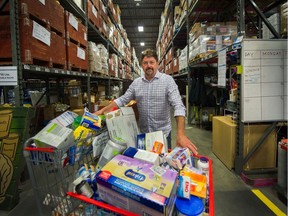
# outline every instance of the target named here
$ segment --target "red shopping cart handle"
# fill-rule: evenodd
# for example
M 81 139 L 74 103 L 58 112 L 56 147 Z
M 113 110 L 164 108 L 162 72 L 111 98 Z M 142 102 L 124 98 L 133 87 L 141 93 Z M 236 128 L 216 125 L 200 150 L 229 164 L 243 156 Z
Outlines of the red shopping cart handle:
M 81 195 L 71 192 L 67 192 L 67 196 L 68 195 L 75 198 L 83 201 L 94 205 L 98 207 L 102 208 L 115 213 L 120 214 L 124 216 L 139 216 L 139 214 L 137 214 L 121 209 L 110 205 L 96 200 L 94 200 L 85 196 Z
M 35 147 L 25 147 L 24 150 L 27 151 L 36 151 L 43 152 L 52 153 L 56 150 L 53 148 L 49 148 L 45 147 L 47 148 Z

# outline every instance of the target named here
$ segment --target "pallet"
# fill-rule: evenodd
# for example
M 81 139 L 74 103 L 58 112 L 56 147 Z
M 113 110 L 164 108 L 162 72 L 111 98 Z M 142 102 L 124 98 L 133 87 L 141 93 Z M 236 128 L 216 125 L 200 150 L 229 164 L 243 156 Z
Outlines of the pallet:
M 95 71 L 97 72 L 93 71 L 92 74 L 98 76 L 96 77 L 108 78 L 109 77 L 108 74 L 106 74 L 101 72 Z
M 277 182 L 277 177 L 274 175 L 249 175 L 242 173 L 241 174 L 241 178 L 245 183 L 254 187 L 271 186 L 276 184 Z

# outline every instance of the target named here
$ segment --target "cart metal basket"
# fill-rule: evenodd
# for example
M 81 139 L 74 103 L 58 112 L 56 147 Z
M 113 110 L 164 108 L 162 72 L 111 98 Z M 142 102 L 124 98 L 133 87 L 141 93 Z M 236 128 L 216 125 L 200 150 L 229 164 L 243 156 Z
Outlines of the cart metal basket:
M 35 147 L 33 138 L 29 138 L 24 145 L 24 156 L 26 160 L 27 166 L 36 200 L 35 201 L 40 214 L 41 215 L 77 215 L 72 212 L 81 204 L 79 200 L 72 199 L 66 194 L 68 191 L 72 191 L 73 187 L 72 183 L 75 179 L 75 175 L 79 169 L 84 163 L 89 164 L 95 164 L 92 148 L 83 150 L 83 151 L 79 160 L 75 162 L 69 162 L 74 155 L 69 155 L 69 147 L 61 150 L 50 148 L 43 148 Z

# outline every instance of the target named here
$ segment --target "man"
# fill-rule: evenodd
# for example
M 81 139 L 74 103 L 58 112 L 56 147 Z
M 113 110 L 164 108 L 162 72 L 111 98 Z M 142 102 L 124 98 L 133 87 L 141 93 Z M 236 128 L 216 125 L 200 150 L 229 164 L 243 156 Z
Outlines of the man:
M 150 49 L 143 51 L 141 58 L 141 64 L 144 71 L 144 77 L 140 77 L 134 80 L 127 90 L 124 95 L 116 99 L 107 106 L 94 113 L 100 115 L 110 111 L 114 108 L 123 106 L 133 99 L 136 100 L 139 113 L 139 126 L 141 133 L 144 133 L 156 131 L 163 131 L 167 138 L 168 144 L 168 148 L 171 148 L 171 132 L 170 105 L 174 110 L 174 115 L 177 125 L 177 132 L 176 145 L 189 148 L 194 154 L 198 154 L 196 146 L 189 140 L 184 131 L 185 127 L 185 107 L 182 102 L 178 87 L 172 77 L 158 71 L 158 57 L 156 52 Z

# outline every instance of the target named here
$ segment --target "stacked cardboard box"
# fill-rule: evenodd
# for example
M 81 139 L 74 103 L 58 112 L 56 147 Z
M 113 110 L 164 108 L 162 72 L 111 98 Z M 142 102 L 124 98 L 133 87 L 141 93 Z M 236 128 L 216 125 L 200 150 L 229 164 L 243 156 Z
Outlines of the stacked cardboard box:
M 65 11 L 65 26 L 67 49 L 67 68 L 70 70 L 74 70 L 84 72 L 88 70 L 88 50 L 87 31 L 87 27 L 82 24 L 80 20 L 76 18 L 73 14 L 67 11 Z
M 64 10 L 62 6 L 56 3 L 56 1 L 48 1 L 43 4 L 39 1 L 25 0 L 21 0 L 19 10 L 19 24 L 20 40 L 21 62 L 25 64 L 35 64 L 50 67 L 55 67 L 65 69 L 66 65 L 65 38 L 64 37 Z M 9 5 L 4 8 L 6 15 L 0 17 L 1 28 L 0 33 L 2 40 L 0 40 L 1 51 L 0 52 L 0 57 L 5 61 L 1 64 L 12 63 L 11 35 L 9 9 Z M 45 13 L 48 11 L 54 11 L 53 15 L 50 13 Z M 56 48 L 58 52 L 55 52 Z
M 109 72 L 110 76 L 114 77 L 118 77 L 118 58 L 116 54 L 110 54 L 109 61 Z
M 190 60 L 197 56 L 203 57 L 208 54 L 219 50 L 225 46 L 231 45 L 233 40 L 236 36 L 237 31 L 236 22 L 218 22 L 214 23 L 213 21 L 209 23 L 195 23 L 192 27 L 189 34 L 189 42 L 190 46 L 189 53 L 189 58 Z

